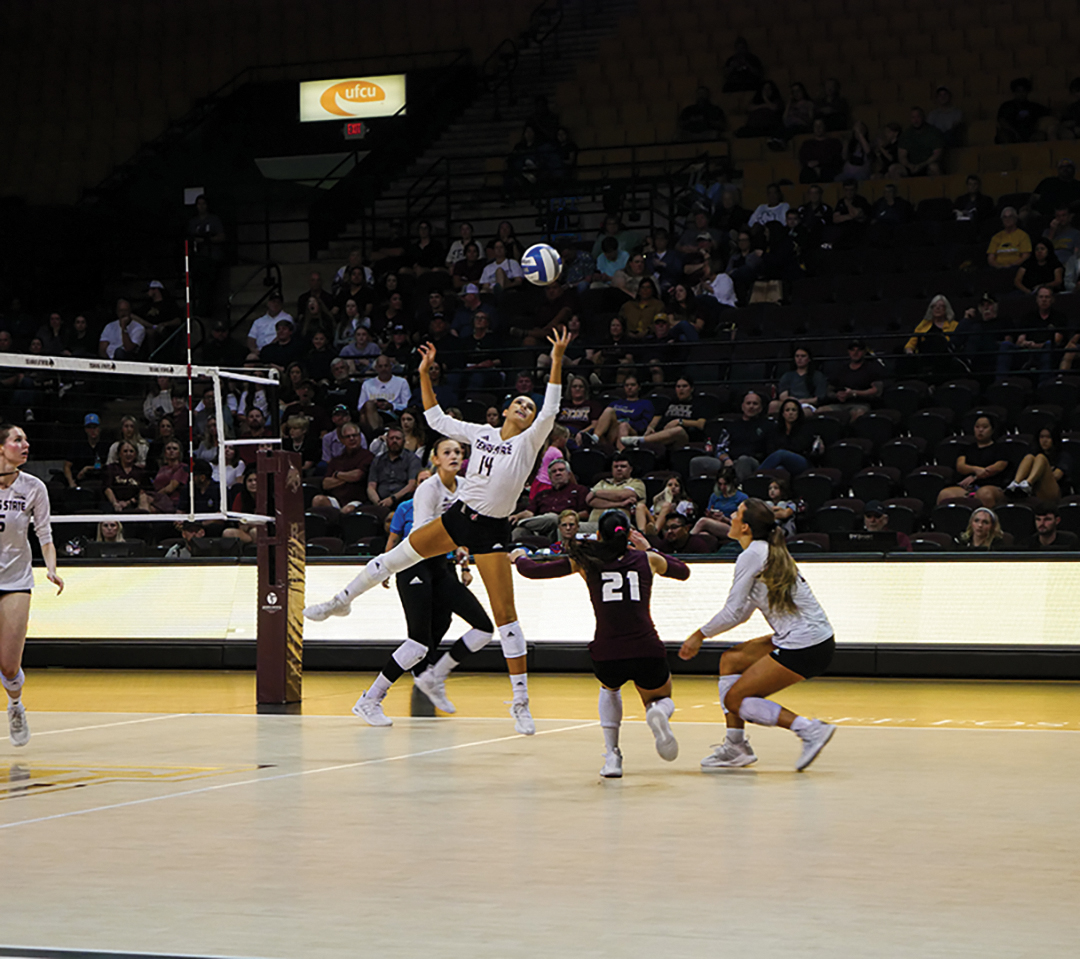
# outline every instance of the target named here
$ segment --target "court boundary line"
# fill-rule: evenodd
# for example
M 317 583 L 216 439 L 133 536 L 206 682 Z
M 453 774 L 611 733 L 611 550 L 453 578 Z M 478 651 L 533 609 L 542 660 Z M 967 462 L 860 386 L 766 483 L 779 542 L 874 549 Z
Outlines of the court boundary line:
M 171 714 L 156 714 L 145 718 L 76 727 L 65 729 L 46 730 L 32 734 L 34 737 L 107 728 L 181 718 L 200 714 L 182 713 L 175 713 Z M 4 955 L 0 951 L 0 956 Z
M 220 791 L 242 786 L 265 783 L 394 762 L 454 751 L 462 749 L 528 738 L 521 734 L 515 733 L 511 735 L 466 743 L 462 743 L 404 754 L 272 775 L 177 792 L 49 815 L 0 824 L 0 831 L 18 827 L 142 805 L 173 799 Z M 537 731 L 536 736 L 545 735 L 599 726 L 598 720 L 572 726 Z
M 122 952 L 113 950 L 71 949 L 55 947 L 24 947 L 0 945 L 0 957 L 10 957 L 10 959 L 257 959 L 257 957 L 168 953 Z

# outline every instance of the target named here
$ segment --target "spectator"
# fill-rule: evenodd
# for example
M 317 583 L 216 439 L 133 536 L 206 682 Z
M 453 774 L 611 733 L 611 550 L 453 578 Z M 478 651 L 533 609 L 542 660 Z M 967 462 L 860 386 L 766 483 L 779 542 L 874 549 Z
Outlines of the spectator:
M 717 139 L 726 131 L 727 121 L 723 109 L 712 102 L 709 89 L 703 85 L 697 88 L 695 102 L 680 112 L 678 121 L 680 133 L 687 139 L 700 140 Z
M 380 355 L 374 362 L 375 376 L 364 381 L 358 399 L 361 425 L 367 427 L 370 436 L 382 430 L 384 415 L 393 418 L 408 405 L 411 393 L 408 383 L 405 379 L 393 374 L 393 362 L 388 356 Z
M 1043 232 L 1042 236 L 1051 242 L 1058 261 L 1063 267 L 1067 264 L 1070 258 L 1080 252 L 1080 231 L 1073 227 L 1073 212 L 1071 207 L 1067 205 L 1056 205 L 1054 216 Z
M 720 204 L 713 210 L 712 221 L 712 226 L 720 231 L 726 243 L 734 242 L 740 230 L 744 229 L 748 226 L 750 213 L 742 207 L 740 193 L 737 187 L 729 184 L 724 186 L 720 194 Z
M 815 103 L 815 118 L 823 119 L 828 132 L 839 132 L 850 128 L 850 108 L 847 100 L 841 96 L 839 80 L 832 78 L 827 78 L 824 82 L 823 94 Z
M 563 284 L 579 293 L 583 292 L 588 289 L 596 270 L 596 263 L 594 257 L 578 249 L 571 240 L 567 239 L 561 247 L 560 252 L 563 263 L 563 268 L 560 279 Z
M 687 376 L 680 376 L 675 385 L 675 398 L 667 401 L 661 410 L 656 412 L 641 435 L 633 436 L 628 435 L 623 438 L 623 446 L 649 445 L 680 449 L 690 443 L 702 441 L 705 436 L 704 431 L 707 420 L 706 401 L 695 394 L 693 381 Z
M 639 244 L 640 238 L 637 232 L 626 230 L 623 226 L 618 216 L 610 214 L 605 217 L 603 226 L 590 251 L 593 258 L 598 260 L 603 249 L 603 240 L 608 237 L 616 237 L 619 251 L 629 253 Z
M 1062 115 L 1062 121 L 1058 129 L 1058 139 L 1065 140 L 1080 138 L 1080 76 L 1070 82 L 1068 89 L 1069 93 L 1072 98 L 1072 103 L 1067 107 Z
M 306 352 L 305 346 L 299 339 L 294 337 L 294 325 L 290 319 L 279 319 L 276 325 L 276 339 L 261 349 L 259 353 L 259 362 L 274 367 L 280 372 L 284 371 L 286 367 L 301 360 Z M 366 329 L 360 328 L 359 332 L 367 333 Z
M 741 503 L 749 499 L 747 494 L 738 489 L 735 471 L 728 466 L 718 471 L 714 492 L 710 495 L 705 513 L 694 525 L 692 535 L 707 533 L 722 541 L 726 539 L 730 529 L 730 521 Z
M 959 324 L 952 306 L 946 297 L 938 295 L 933 297 L 922 320 L 916 325 L 913 334 L 904 346 L 904 352 L 910 356 L 918 355 L 920 361 L 911 367 L 916 375 L 925 376 L 932 381 L 941 381 L 956 373 L 964 371 L 958 368 L 954 358 L 953 334 L 957 331 Z
M 658 296 L 654 281 L 649 277 L 644 277 L 637 286 L 637 298 L 622 305 L 618 314 L 623 321 L 627 334 L 631 339 L 642 340 L 651 331 L 653 321 L 657 315 L 663 311 L 664 305 Z
M 38 330 L 37 335 L 42 341 L 44 354 L 54 356 L 65 355 L 67 336 L 67 330 L 61 314 L 57 311 L 53 311 L 44 325 Z
M 340 455 L 345 450 L 344 437 L 344 428 L 352 423 L 348 406 L 341 404 L 336 404 L 330 413 L 332 428 L 325 433 L 321 439 L 321 449 L 320 462 L 327 465 L 333 457 Z M 367 448 L 366 440 L 361 431 L 360 442 L 362 448 Z
M 1047 139 L 1046 134 L 1039 130 L 1039 123 L 1042 118 L 1051 115 L 1051 111 L 1045 106 L 1029 99 L 1032 86 L 1031 81 L 1024 76 L 1011 81 L 1010 88 L 1014 98 L 1001 104 L 997 113 L 997 130 L 995 142 L 999 144 L 1029 142 Z
M 763 225 L 773 221 L 783 224 L 786 222 L 786 214 L 790 205 L 784 201 L 782 193 L 778 184 L 772 183 L 766 187 L 766 201 L 758 206 L 754 211 L 749 220 L 749 226 Z
M 150 501 L 147 491 L 149 487 L 149 479 L 145 471 L 136 464 L 137 449 L 133 443 L 126 441 L 120 441 L 118 451 L 118 460 L 106 467 L 103 493 L 110 507 L 116 512 L 150 511 Z
M 512 539 L 516 542 L 529 535 L 554 537 L 563 515 L 567 510 L 572 510 L 580 522 L 589 516 L 588 500 L 590 489 L 574 481 L 568 462 L 562 458 L 554 460 L 547 465 L 550 485 L 530 495 L 528 508 L 512 515 L 509 520 L 514 527 Z M 590 527 L 581 531 L 594 533 L 596 528 Z
M 365 268 L 359 265 L 353 265 L 349 271 L 340 287 L 331 312 L 334 316 L 339 317 L 345 312 L 348 301 L 353 300 L 357 307 L 358 316 L 365 316 L 371 313 L 375 300 L 375 292 L 371 286 Z
M 664 489 L 657 493 L 653 500 L 651 509 L 656 533 L 662 535 L 671 516 L 678 514 L 688 521 L 692 521 L 696 512 L 696 506 L 692 499 L 685 492 L 681 479 L 677 474 L 673 474 L 666 481 Z
M 650 545 L 673 554 L 708 554 L 716 551 L 716 541 L 709 534 L 692 534 L 689 520 L 678 512 L 668 516 L 662 535 L 650 537 Z
M 722 69 L 724 79 L 723 92 L 741 92 L 758 90 L 764 78 L 764 68 L 761 60 L 751 52 L 747 41 L 742 37 L 737 37 L 734 44 L 734 53 L 725 62 Z
M 69 488 L 73 488 L 91 479 L 101 479 L 108 462 L 108 444 L 102 439 L 101 432 L 100 419 L 96 413 L 87 413 L 84 417 L 84 438 L 73 442 L 66 454 L 63 468 L 64 476 Z
M 432 228 L 429 221 L 423 220 L 417 224 L 417 240 L 408 247 L 406 254 L 410 261 L 411 272 L 418 277 L 431 273 L 444 274 L 448 273 L 446 266 L 446 251 L 442 244 L 432 236 Z M 443 280 L 436 278 L 431 278 L 438 282 Z
M 158 280 L 151 280 L 148 287 L 146 301 L 140 306 L 140 315 L 136 318 L 145 326 L 152 347 L 163 342 L 177 329 L 182 325 L 184 321 L 176 301 L 166 295 L 164 285 Z
M 243 366 L 247 353 L 246 349 L 230 336 L 227 324 L 220 319 L 210 323 L 209 336 L 199 344 L 198 353 L 200 362 L 208 366 L 231 367 Z
M 298 327 L 296 334 L 298 341 L 310 344 L 316 333 L 322 333 L 327 336 L 331 335 L 335 329 L 335 318 L 319 296 L 310 296 L 305 304 L 304 308 L 298 315 Z M 365 317 L 364 324 L 370 326 L 370 320 Z
M 481 282 L 487 264 L 481 259 L 479 246 L 474 240 L 465 245 L 464 256 L 454 265 L 452 273 L 452 282 L 455 290 L 460 291 L 471 285 L 476 286 Z
M 889 516 L 879 500 L 870 500 L 865 504 L 863 516 L 864 529 L 868 532 L 888 532 Z M 909 537 L 903 531 L 896 531 L 897 543 L 897 550 L 911 552 L 913 548 Z
M 669 248 L 669 234 L 664 228 L 656 227 L 645 244 L 645 272 L 657 282 L 661 293 L 666 295 L 672 286 L 682 279 L 684 263 L 678 252 Z
M 351 299 L 346 302 L 346 320 L 340 321 L 335 330 L 334 344 L 337 351 L 353 342 L 356 328 L 369 325 L 370 332 L 377 338 L 385 338 L 396 325 L 407 326 L 410 320 L 405 307 L 404 295 L 399 291 L 394 289 L 389 295 L 385 304 L 374 312 L 370 321 L 360 315 L 355 301 Z
M 829 405 L 818 410 L 846 412 L 851 422 L 868 412 L 872 401 L 881 397 L 884 388 L 885 370 L 877 359 L 867 360 L 868 347 L 864 339 L 857 337 L 849 342 L 847 349 L 849 360 L 830 377 Z
M 592 278 L 591 288 L 599 289 L 610 286 L 615 275 L 619 271 L 624 270 L 629 260 L 628 252 L 619 249 L 618 240 L 611 236 L 605 236 L 601 242 L 601 253 L 596 262 L 596 271 Z
M 595 444 L 602 440 L 613 444 L 620 452 L 624 446 L 623 440 L 627 437 L 637 437 L 644 434 L 655 414 L 655 410 L 651 401 L 640 397 L 640 386 L 637 376 L 631 373 L 623 381 L 624 398 L 613 400 L 600 416 L 594 431 L 581 434 Z
M 282 295 L 275 290 L 267 299 L 267 312 L 253 321 L 248 333 L 247 342 L 249 359 L 257 359 L 259 352 L 277 337 L 277 322 L 283 319 L 295 325 L 293 317 L 284 312 Z
M 475 243 L 473 224 L 464 220 L 459 226 L 459 237 L 452 242 L 445 257 L 445 265 L 450 271 L 459 262 L 465 259 L 465 249 L 471 243 Z
M 186 507 L 189 476 L 187 465 L 181 462 L 181 444 L 175 439 L 165 443 L 163 450 L 163 461 L 153 480 L 154 493 L 151 504 L 154 512 L 165 513 L 181 512 L 181 500 Z
M 633 297 L 637 295 L 638 287 L 642 280 L 646 278 L 645 257 L 641 252 L 630 253 L 626 267 L 622 270 L 616 272 L 612 279 L 612 285 L 629 296 Z M 546 292 L 558 283 L 544 287 Z
M 151 424 L 155 423 L 164 416 L 173 414 L 171 397 L 174 384 L 169 376 L 157 376 L 144 395 L 142 408 L 144 422 Z
M 783 132 L 783 117 L 785 105 L 777 87 L 771 80 L 764 80 L 751 101 L 746 124 L 734 133 L 739 138 L 768 137 L 775 142 L 771 144 L 778 149 L 784 149 Z
M 226 253 L 226 233 L 221 219 L 211 212 L 205 195 L 199 195 L 195 200 L 196 215 L 189 220 L 186 233 L 189 239 L 192 301 L 192 311 L 198 315 L 208 315 L 212 312 L 214 287 L 217 276 L 225 261 Z
M 824 232 L 824 237 L 831 246 L 848 249 L 859 245 L 872 215 L 871 205 L 862 195 L 858 194 L 858 183 L 854 180 L 848 180 L 843 183 L 843 194 L 837 203 L 833 212 L 831 227 Z
M 569 542 L 579 538 L 581 524 L 579 516 L 575 510 L 569 509 L 559 514 L 558 521 L 557 538 L 549 550 L 554 554 L 566 554 Z
M 957 219 L 963 221 L 983 221 L 992 217 L 994 210 L 994 200 L 981 191 L 981 179 L 976 175 L 971 174 L 966 179 L 966 192 L 955 200 L 953 205 L 954 213 Z
M 868 241 L 874 245 L 887 248 L 895 245 L 898 228 L 914 218 L 914 209 L 909 201 L 898 195 L 897 185 L 892 182 L 885 184 L 882 196 L 872 205 L 867 234 Z
M 330 365 L 336 357 L 336 351 L 332 349 L 329 338 L 323 331 L 319 330 L 313 336 L 310 343 L 310 348 L 305 358 L 310 378 L 317 383 L 321 384 L 327 382 L 330 378 Z
M 374 458 L 368 476 L 367 492 L 369 501 L 374 505 L 389 509 L 393 508 L 402 501 L 411 497 L 416 488 L 422 465 L 417 457 L 404 449 L 404 434 L 400 426 L 392 425 L 385 431 L 386 452 Z M 343 511 L 350 511 L 343 506 Z
M 370 267 L 364 265 L 363 249 L 357 245 L 349 250 L 346 263 L 336 271 L 332 284 L 333 293 L 336 295 L 350 278 L 352 269 L 359 267 L 362 271 L 365 283 L 370 286 L 374 286 L 374 275 Z
M 328 460 L 325 475 L 322 481 L 322 494 L 316 495 L 312 501 L 312 507 L 331 507 L 352 512 L 365 503 L 366 479 L 375 457 L 362 446 L 364 439 L 358 425 L 345 421 L 340 428 L 341 450 Z M 324 453 L 326 448 L 324 437 Z
M 432 322 L 437 319 L 445 320 L 448 329 L 454 314 L 452 310 L 448 309 L 446 301 L 442 293 L 438 290 L 430 290 L 427 294 L 425 305 L 417 309 L 411 325 L 412 330 L 421 330 L 430 329 Z
M 793 476 L 800 474 L 810 467 L 809 457 L 814 443 L 814 430 L 806 418 L 802 405 L 797 399 L 789 398 L 782 401 L 773 428 L 766 435 L 766 448 L 767 454 L 760 464 L 760 469 L 784 469 Z
M 973 373 L 982 374 L 990 372 L 996 365 L 999 338 L 998 303 L 992 293 L 984 292 L 975 306 L 967 309 L 957 331 L 962 347 L 964 358 Z
M 235 513 L 257 514 L 257 498 L 259 482 L 257 470 L 252 462 L 248 467 L 242 482 L 233 498 L 231 511 Z M 242 520 L 236 526 L 225 529 L 222 533 L 222 539 L 238 539 L 244 544 L 256 543 L 260 530 L 260 524 Z
M 957 538 L 960 549 L 995 551 L 1008 549 L 1007 535 L 1002 530 L 997 514 L 991 508 L 979 507 L 972 511 L 966 530 Z
M 330 292 L 324 289 L 322 277 L 320 271 L 311 271 L 308 276 L 308 288 L 298 296 L 295 315 L 300 316 L 307 310 L 309 299 L 313 297 L 317 298 L 327 313 L 331 312 L 334 306 L 334 298 Z
M 1025 294 L 1032 295 L 1041 287 L 1057 292 L 1063 291 L 1064 283 L 1064 268 L 1055 256 L 1051 242 L 1040 237 L 1033 245 L 1031 257 L 1018 268 L 1014 280 L 1016 289 Z
M 806 190 L 807 201 L 797 209 L 801 223 L 808 228 L 815 241 L 819 242 L 827 225 L 832 223 L 833 208 L 823 201 L 823 191 L 821 185 L 813 184 Z
M 815 107 L 813 102 L 809 97 L 803 83 L 796 81 L 790 84 L 790 97 L 782 118 L 786 138 L 789 139 L 797 135 L 809 133 L 813 127 Z
M 911 113 L 911 126 L 901 134 L 898 143 L 898 157 L 903 176 L 940 175 L 942 170 L 941 162 L 945 147 L 945 141 L 941 132 L 935 127 L 927 123 L 923 110 L 919 107 L 913 107 Z
M 494 258 L 482 271 L 480 286 L 483 292 L 502 292 L 518 288 L 524 281 L 524 276 L 519 261 L 508 257 L 505 244 L 500 240 L 496 240 L 493 247 Z
M 725 244 L 725 237 L 722 231 L 709 226 L 709 216 L 707 211 L 704 207 L 699 205 L 693 210 L 690 222 L 678 239 L 678 251 L 683 255 L 684 265 L 688 263 L 700 263 L 702 258 L 702 242 L 707 240 L 715 246 Z M 684 269 L 685 274 L 693 271 Z
M 833 137 L 827 135 L 824 119 L 813 120 L 812 136 L 803 142 L 799 149 L 798 158 L 801 166 L 800 183 L 811 183 L 832 182 L 840 173 L 844 165 L 843 150 L 839 141 Z
M 469 392 L 499 389 L 502 384 L 503 376 L 500 370 L 503 362 L 500 352 L 503 348 L 502 339 L 489 328 L 489 318 L 487 312 L 479 311 L 474 315 L 471 332 L 463 337 L 454 355 L 461 364 L 461 372 L 456 375 L 459 393 L 463 390 Z
M 1005 335 L 998 348 L 997 376 L 1004 377 L 1017 369 L 1037 368 L 1041 374 L 1049 374 L 1052 364 L 1052 352 L 1055 345 L 1063 345 L 1068 322 L 1062 314 L 1054 308 L 1055 297 L 1052 290 L 1045 286 L 1038 288 L 1035 298 L 1035 309 L 1023 316 L 1014 331 Z
M 744 395 L 741 405 L 741 418 L 726 423 L 726 428 L 717 439 L 714 454 L 692 458 L 690 468 L 692 476 L 715 476 L 721 468 L 733 467 L 739 482 L 756 472 L 765 454 L 767 433 L 769 424 L 764 412 L 763 397 L 755 391 L 749 391 Z
M 121 432 L 120 438 L 110 446 L 106 463 L 110 465 L 119 462 L 119 451 L 121 442 L 129 442 L 136 448 L 136 458 L 135 465 L 141 468 L 146 467 L 149 450 L 149 442 L 141 436 L 137 419 L 129 414 L 120 418 Z
M 105 326 L 101 334 L 98 346 L 98 355 L 102 358 L 121 360 L 134 360 L 138 358 L 146 333 L 146 326 L 132 313 L 130 301 L 120 297 L 116 304 L 116 319 Z
M 370 333 L 365 327 L 361 326 L 354 331 L 352 343 L 346 346 L 339 352 L 338 356 L 351 360 L 357 373 L 365 376 L 372 368 L 382 353 L 380 345 L 372 341 Z
M 1057 508 L 1052 503 L 1039 503 L 1034 507 L 1036 534 L 1027 541 L 1028 549 L 1036 551 L 1074 551 L 1080 548 L 1080 537 L 1071 532 L 1059 529 L 1060 519 Z
M 552 486 L 548 466 L 556 460 L 565 460 L 567 455 L 567 446 L 570 432 L 564 427 L 554 424 L 547 439 L 547 445 L 541 455 L 539 466 L 529 485 L 530 495 L 537 494 Z
M 779 413 L 781 403 L 790 398 L 798 400 L 807 415 L 812 415 L 818 407 L 825 403 L 828 393 L 828 383 L 823 373 L 816 369 L 810 349 L 806 346 L 799 345 L 794 348 L 792 356 L 794 368 L 781 376 L 777 386 L 777 399 L 771 402 L 769 408 L 770 416 Z
M 468 336 L 471 332 L 473 317 L 478 311 L 484 311 L 488 316 L 490 328 L 494 329 L 495 325 L 492 321 L 492 307 L 481 298 L 478 284 L 471 283 L 463 287 L 461 298 L 461 304 L 454 313 L 451 324 L 451 329 L 457 336 Z
M 938 504 L 948 499 L 971 496 L 984 506 L 993 508 L 998 506 L 1006 500 L 1002 487 L 1002 482 L 1010 465 L 1007 452 L 995 439 L 995 427 L 990 417 L 983 415 L 976 419 L 973 428 L 975 443 L 958 456 L 954 467 L 957 474 L 962 478 L 956 486 L 943 488 L 938 495 Z
M 587 504 L 591 509 L 589 523 L 598 523 L 600 517 L 607 509 L 618 509 L 634 521 L 638 529 L 643 531 L 652 520 L 645 503 L 646 490 L 643 481 L 633 477 L 632 467 L 624 454 L 616 453 L 611 464 L 611 478 L 601 480 L 594 484 L 587 497 Z
M 517 396 L 526 396 L 532 399 L 538 409 L 542 406 L 545 397 L 537 390 L 532 373 L 526 370 L 520 370 L 516 377 L 513 390 L 506 395 L 501 406 L 501 412 L 506 411 Z
M 594 430 L 605 407 L 602 401 L 591 398 L 588 378 L 577 374 L 570 376 L 560 409 L 555 422 L 569 430 L 571 443 L 576 445 L 578 435 L 583 432 L 588 433 Z
M 936 105 L 927 116 L 927 122 L 941 133 L 946 147 L 953 148 L 961 145 L 962 126 L 964 121 L 963 111 L 952 103 L 952 94 L 948 87 L 939 86 L 935 93 L 935 101 Z
M 990 267 L 997 269 L 1013 269 L 1026 261 L 1031 253 L 1031 241 L 1029 235 L 1019 227 L 1019 220 L 1016 208 L 1009 206 L 1002 209 L 1001 218 L 1003 229 L 992 236 L 987 249 L 987 260 Z
M 876 142 L 874 150 L 874 156 L 876 163 L 876 176 L 898 177 L 904 175 L 899 158 L 899 141 L 903 130 L 898 122 L 892 121 L 886 124 Z
M 1080 184 L 1075 177 L 1076 168 L 1074 162 L 1068 158 L 1060 158 L 1057 164 L 1057 176 L 1048 177 L 1039 182 L 1029 199 L 1024 212 L 1029 213 L 1033 210 L 1042 216 L 1051 217 L 1058 208 L 1070 207 L 1080 201 Z
M 187 443 L 177 436 L 173 417 L 169 415 L 161 418 L 154 426 L 156 433 L 154 441 L 150 443 L 149 451 L 147 455 L 147 467 L 159 467 L 164 461 L 164 446 L 167 442 L 175 440 L 181 444 L 181 457 L 187 457 Z
M 1013 480 L 1005 489 L 1006 494 L 1021 496 L 1035 495 L 1042 502 L 1057 502 L 1061 496 L 1061 487 L 1071 473 L 1073 464 L 1068 452 L 1062 450 L 1057 428 L 1042 427 L 1037 438 L 1038 452 L 1025 455 L 1018 466 Z
M 95 542 L 122 543 L 126 541 L 124 536 L 122 523 L 117 520 L 106 520 L 98 523 L 95 538 Z
M 557 330 L 568 325 L 577 305 L 576 292 L 566 287 L 557 280 L 543 287 L 543 299 L 532 311 L 531 321 L 535 325 L 525 330 L 511 328 L 511 334 L 521 336 L 524 346 L 541 347 L 547 343 L 548 338 Z M 638 269 L 643 271 L 643 263 L 639 254 L 636 258 L 640 261 Z M 632 286 L 635 293 L 637 286 L 637 278 Z
M 869 178 L 872 172 L 873 156 L 873 148 L 869 141 L 869 132 L 866 124 L 861 121 L 857 121 L 853 124 L 850 134 L 843 144 L 841 157 L 843 162 L 842 168 L 836 179 L 842 182 L 848 179 L 859 181 Z
M 767 501 L 772 510 L 777 523 L 784 533 L 786 539 L 796 534 L 796 518 L 798 511 L 798 503 L 791 498 L 789 482 L 780 476 L 770 482 L 768 489 L 768 497 Z
M 304 415 L 291 415 L 283 423 L 283 437 L 281 451 L 299 454 L 301 461 L 301 472 L 306 477 L 310 475 L 320 458 L 320 442 L 311 420 Z
M 265 443 L 248 443 L 239 447 L 239 457 L 245 464 L 247 470 L 253 470 L 256 462 L 258 452 L 262 450 L 270 450 L 274 448 L 271 442 L 274 438 L 273 432 L 267 424 L 266 419 L 261 409 L 257 406 L 253 406 L 248 411 L 243 421 L 243 438 L 250 440 L 265 440 Z

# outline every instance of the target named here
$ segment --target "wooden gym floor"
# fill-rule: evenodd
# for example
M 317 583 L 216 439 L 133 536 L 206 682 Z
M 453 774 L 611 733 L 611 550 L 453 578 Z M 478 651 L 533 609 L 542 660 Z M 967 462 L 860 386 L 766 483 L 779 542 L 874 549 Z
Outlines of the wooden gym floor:
M 151 954 L 236 957 L 607 957 L 1014 957 L 1076 954 L 1080 881 L 1077 788 L 1080 778 L 1080 684 L 816 680 L 777 697 L 795 710 L 839 722 L 839 732 L 810 771 L 794 773 L 797 741 L 781 729 L 750 731 L 760 762 L 751 768 L 702 775 L 697 763 L 723 735 L 714 678 L 677 676 L 675 728 L 682 752 L 670 765 L 657 757 L 638 702 L 625 690 L 624 779 L 600 781 L 602 739 L 595 717 L 596 683 L 590 676 L 533 675 L 530 680 L 538 736 L 516 737 L 502 701 L 510 697 L 505 675 L 454 676 L 448 687 L 460 713 L 434 719 L 408 719 L 409 681 L 400 682 L 387 699 L 392 729 L 371 729 L 348 712 L 370 675 L 308 674 L 303 716 L 253 715 L 253 677 L 236 673 L 85 672 L 50 670 L 30 673 L 25 697 L 34 738 L 24 749 L 0 745 L 0 847 L 4 864 L 2 956 L 27 955 L 14 947 L 66 950 L 49 955 Z

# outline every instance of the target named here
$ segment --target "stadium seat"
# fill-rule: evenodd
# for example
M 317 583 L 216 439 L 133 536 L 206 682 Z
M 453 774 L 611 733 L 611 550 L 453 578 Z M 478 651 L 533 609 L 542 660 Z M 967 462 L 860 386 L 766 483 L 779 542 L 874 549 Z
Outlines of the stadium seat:
M 823 506 L 815 511 L 812 518 L 812 531 L 822 533 L 847 532 L 855 529 L 857 516 L 855 510 L 848 506 L 832 505 Z
M 953 502 L 947 502 L 932 508 L 930 519 L 934 531 L 946 534 L 955 540 L 960 534 L 966 530 L 973 507 L 965 503 Z
M 805 502 L 809 511 L 813 512 L 831 498 L 839 488 L 842 478 L 839 470 L 828 468 L 818 468 L 808 470 L 796 477 L 793 482 L 793 490 L 796 496 Z
M 1001 524 L 1003 531 L 1011 535 L 1016 544 L 1023 544 L 1035 534 L 1034 509 L 1025 503 L 1004 503 L 995 510 Z
M 340 536 L 344 543 L 350 545 L 354 544 L 365 538 L 377 536 L 381 531 L 377 518 L 367 513 L 354 512 L 354 513 L 341 515 L 339 520 Z
M 872 441 L 855 437 L 849 437 L 827 446 L 823 459 L 823 466 L 837 470 L 841 473 L 845 483 L 850 483 L 851 479 L 865 464 L 872 452 Z
M 1004 408 L 1009 419 L 1018 414 L 1029 402 L 1033 392 L 1031 381 L 1024 377 L 1013 376 L 994 383 L 985 390 L 982 399 L 987 404 Z
M 934 401 L 937 406 L 951 409 L 957 417 L 961 416 L 974 405 L 979 394 L 979 387 L 977 382 L 972 380 L 952 380 L 941 385 L 934 391 Z
M 908 381 L 895 384 L 885 390 L 882 399 L 882 403 L 885 408 L 897 411 L 900 415 L 902 424 L 906 426 L 915 415 L 926 400 L 929 394 L 929 390 L 926 384 L 919 381 Z
M 935 446 L 934 453 L 934 462 L 940 465 L 955 468 L 957 460 L 960 455 L 967 455 L 975 446 L 975 440 L 973 436 L 949 436 Z
M 876 466 L 863 468 L 851 478 L 851 484 L 854 494 L 864 501 L 873 500 L 885 501 L 899 488 L 901 472 L 894 467 L 884 466 Z
M 817 415 L 810 421 L 815 434 L 819 435 L 827 447 L 832 444 L 837 442 L 843 437 L 847 427 L 844 414 L 839 412 L 835 413 L 824 412 Z
M 708 501 L 715 488 L 715 483 L 713 479 L 706 477 L 697 477 L 685 481 L 684 488 L 687 494 L 694 502 L 698 506 L 699 512 L 703 513 L 707 507 Z
M 313 546 L 326 550 L 325 555 L 342 555 L 343 551 L 344 545 L 341 539 L 337 537 L 316 537 L 308 541 L 307 546 L 309 552 Z
M 327 517 L 314 513 L 309 512 L 304 514 L 305 528 L 305 536 L 308 541 L 325 535 L 328 525 Z
M 1073 410 L 1080 402 L 1080 378 L 1071 376 L 1060 376 L 1052 380 L 1045 380 L 1038 385 L 1036 395 L 1039 404 L 1050 404 L 1059 407 L 1063 410 Z
M 926 440 L 920 437 L 909 436 L 891 440 L 884 444 L 879 452 L 879 459 L 882 466 L 896 468 L 902 476 L 906 476 L 919 465 L 922 460 L 926 446 Z
M 884 409 L 865 414 L 854 421 L 851 426 L 851 431 L 855 437 L 869 439 L 872 443 L 875 451 L 880 449 L 885 443 L 894 438 L 898 431 L 902 420 L 902 415 L 898 410 Z
M 935 448 L 940 441 L 953 432 L 952 424 L 954 415 L 951 409 L 940 408 L 922 410 L 911 417 L 908 426 L 911 435 L 920 437 L 925 440 L 928 446 Z
M 590 486 L 594 483 L 593 477 L 607 469 L 607 458 L 601 451 L 593 449 L 587 450 L 576 450 L 571 453 L 571 468 L 578 482 L 583 485 Z
M 922 504 L 918 501 L 889 500 L 883 503 L 889 522 L 889 529 L 911 535 L 918 525 L 922 512 Z
M 929 507 L 932 507 L 942 489 L 952 484 L 954 475 L 953 469 L 945 466 L 922 466 L 904 478 L 904 488 L 907 495 L 913 498 L 920 500 Z
M 1040 430 L 1045 427 L 1055 428 L 1060 426 L 1063 415 L 1062 407 L 1050 404 L 1028 406 L 1018 413 L 1014 420 L 1014 424 L 1020 432 L 1037 436 Z
M 625 449 L 622 454 L 630 463 L 635 477 L 640 477 L 654 470 L 656 463 L 656 454 L 649 448 L 636 447 Z
M 1060 520 L 1059 528 L 1075 534 L 1080 535 L 1080 502 L 1076 501 L 1069 501 L 1061 503 L 1058 508 Z
M 787 542 L 788 551 L 795 555 L 829 552 L 830 544 L 828 535 L 824 533 L 809 532 L 790 538 Z
M 913 552 L 942 552 L 955 550 L 956 546 L 953 538 L 944 533 L 938 532 L 924 532 L 911 537 Z

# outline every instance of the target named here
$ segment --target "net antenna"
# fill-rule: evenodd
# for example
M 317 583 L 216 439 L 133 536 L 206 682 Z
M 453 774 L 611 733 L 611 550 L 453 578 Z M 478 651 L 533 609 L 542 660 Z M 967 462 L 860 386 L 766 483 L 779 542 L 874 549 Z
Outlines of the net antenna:
M 188 513 L 156 513 L 52 514 L 51 523 L 99 523 L 122 518 L 123 522 L 173 522 L 183 519 L 190 521 L 237 520 L 255 524 L 274 523 L 275 516 L 227 510 L 227 476 L 226 449 L 230 446 L 256 445 L 261 446 L 281 446 L 281 437 L 245 439 L 226 439 L 222 412 L 225 408 L 221 384 L 223 380 L 233 380 L 260 385 L 272 391 L 279 384 L 277 370 L 234 370 L 230 368 L 190 364 L 190 351 L 187 364 L 150 363 L 146 362 L 14 354 L 6 354 L 4 362 L 5 367 L 39 371 L 45 369 L 61 372 L 90 374 L 105 373 L 144 378 L 162 376 L 177 378 L 186 377 L 188 381 L 189 456 Z M 220 423 L 217 448 L 219 496 L 219 511 L 196 513 L 193 459 L 194 408 L 192 403 L 194 378 L 209 379 L 212 385 L 215 408 Z

